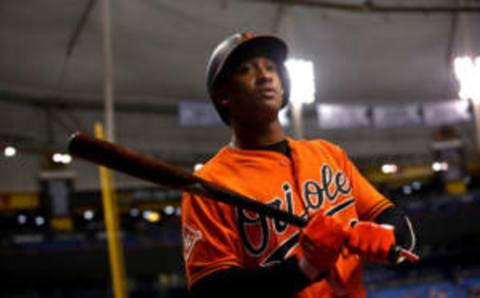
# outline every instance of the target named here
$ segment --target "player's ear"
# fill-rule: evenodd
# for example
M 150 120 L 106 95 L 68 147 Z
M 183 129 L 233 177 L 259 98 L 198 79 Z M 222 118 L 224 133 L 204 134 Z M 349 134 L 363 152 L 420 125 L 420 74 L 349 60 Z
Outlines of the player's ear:
M 215 93 L 215 99 L 216 104 L 226 109 L 230 102 L 230 98 L 226 88 L 225 84 L 221 84 L 217 89 Z
M 216 100 L 217 104 L 224 108 L 226 108 L 229 104 L 230 101 L 228 96 L 224 95 L 220 94 L 222 95 L 217 96 Z

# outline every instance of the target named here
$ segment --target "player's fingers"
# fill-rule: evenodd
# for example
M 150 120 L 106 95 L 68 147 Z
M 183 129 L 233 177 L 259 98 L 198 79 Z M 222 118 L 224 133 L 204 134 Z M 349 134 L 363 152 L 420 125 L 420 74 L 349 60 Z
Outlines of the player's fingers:
M 394 246 L 394 242 L 390 240 L 385 240 L 387 241 L 381 241 L 378 248 L 378 253 L 384 258 L 386 258 L 388 254 L 393 247 Z
M 388 226 L 382 225 L 382 227 L 386 227 L 384 235 L 382 236 L 382 240 L 380 249 L 382 250 L 382 256 L 384 260 L 388 258 L 388 255 L 395 245 L 396 242 L 394 234 L 394 230 L 393 226 Z
M 351 231 L 347 239 L 347 246 L 352 249 L 357 250 L 357 248 L 359 245 L 360 238 L 358 232 L 357 234 L 356 230 L 351 230 Z
M 362 241 L 360 241 L 359 249 L 361 254 L 363 255 L 367 255 L 370 251 L 370 249 L 371 241 L 365 241 L 365 239 Z

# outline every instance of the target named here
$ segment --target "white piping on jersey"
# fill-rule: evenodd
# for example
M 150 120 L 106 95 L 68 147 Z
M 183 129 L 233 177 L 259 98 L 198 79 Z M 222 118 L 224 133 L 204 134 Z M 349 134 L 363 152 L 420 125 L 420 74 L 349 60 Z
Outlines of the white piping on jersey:
M 407 249 L 412 252 L 416 245 L 416 239 L 411 222 L 407 216 L 405 216 L 405 219 L 407 223 L 407 227 L 408 226 L 411 238 L 411 244 L 409 248 Z

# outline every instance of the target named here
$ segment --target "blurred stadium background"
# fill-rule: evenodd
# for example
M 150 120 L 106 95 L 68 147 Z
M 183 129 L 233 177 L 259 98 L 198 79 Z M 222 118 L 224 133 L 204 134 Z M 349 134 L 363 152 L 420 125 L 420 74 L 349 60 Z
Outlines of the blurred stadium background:
M 137 0 L 71 0 L 15 1 L 1 0 L 0 5 L 0 242 L 0 297 L 113 297 L 98 167 L 67 156 L 65 144 L 70 134 L 78 130 L 93 134 L 94 122 L 113 116 L 107 128 L 114 132 L 116 142 L 192 170 L 213 155 L 216 149 L 228 142 L 229 130 L 222 126 L 206 95 L 204 71 L 209 54 L 218 41 L 235 32 L 250 31 L 278 34 L 290 43 L 291 57 L 310 61 L 314 68 L 315 102 L 303 105 L 301 129 L 304 138 L 324 138 L 344 147 L 363 173 L 385 194 L 406 210 L 416 227 L 421 263 L 395 268 L 368 266 L 365 275 L 370 297 L 480 297 L 480 158 L 476 124 L 480 102 L 480 60 L 454 60 L 458 57 L 480 57 L 480 1 L 456 0 L 329 0 L 244 0 Z M 120 233 L 125 255 L 126 278 L 129 297 L 187 297 L 181 253 L 179 193 L 115 173 L 115 190 L 120 217 Z M 298 135 L 291 111 L 285 111 L 285 126 L 290 135 Z M 112 73 L 111 88 L 113 96 L 106 96 L 106 71 Z M 105 109 L 106 97 L 112 99 L 114 110 Z

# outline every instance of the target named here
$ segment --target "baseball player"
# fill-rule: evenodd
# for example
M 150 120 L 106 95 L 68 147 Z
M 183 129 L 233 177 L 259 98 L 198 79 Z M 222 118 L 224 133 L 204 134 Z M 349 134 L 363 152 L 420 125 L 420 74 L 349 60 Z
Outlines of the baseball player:
M 182 200 L 182 228 L 184 243 L 184 256 L 188 286 L 194 297 L 365 297 L 366 293 L 362 283 L 362 263 L 366 261 L 388 263 L 392 247 L 398 245 L 413 250 L 415 241 L 410 221 L 392 202 L 376 191 L 360 173 L 341 148 L 324 140 L 296 140 L 286 136 L 278 120 L 278 111 L 286 105 L 289 94 L 289 79 L 284 64 L 287 54 L 287 45 L 277 37 L 244 33 L 230 36 L 218 45 L 212 54 L 207 69 L 207 85 L 210 96 L 222 120 L 232 129 L 232 141 L 221 150 L 195 175 L 309 220 L 308 225 L 303 229 L 251 212 L 195 195 L 185 193 Z

